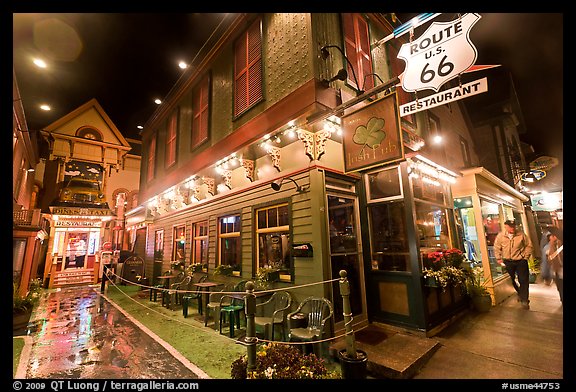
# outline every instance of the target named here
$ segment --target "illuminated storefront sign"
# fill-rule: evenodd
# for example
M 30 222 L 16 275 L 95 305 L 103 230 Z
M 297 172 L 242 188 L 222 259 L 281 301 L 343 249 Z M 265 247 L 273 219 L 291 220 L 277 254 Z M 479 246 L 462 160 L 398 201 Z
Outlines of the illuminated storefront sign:
M 51 213 L 55 215 L 74 215 L 97 216 L 108 216 L 113 215 L 111 210 L 107 209 L 86 208 L 78 207 L 59 207 L 51 206 L 50 209 Z
M 563 209 L 563 203 L 562 192 L 553 192 L 551 193 L 545 193 L 531 196 L 531 205 L 533 211 L 553 211 Z
M 400 106 L 400 115 L 401 117 L 448 103 L 482 93 L 488 91 L 488 85 L 487 78 L 482 78 L 453 88 L 439 93 L 427 96 Z
M 342 117 L 344 164 L 346 172 L 355 171 L 399 160 L 404 158 L 404 151 L 397 107 L 397 95 L 394 93 L 369 104 L 354 112 Z
M 54 222 L 54 226 L 57 227 L 101 227 L 103 222 L 99 221 L 74 221 L 58 220 Z

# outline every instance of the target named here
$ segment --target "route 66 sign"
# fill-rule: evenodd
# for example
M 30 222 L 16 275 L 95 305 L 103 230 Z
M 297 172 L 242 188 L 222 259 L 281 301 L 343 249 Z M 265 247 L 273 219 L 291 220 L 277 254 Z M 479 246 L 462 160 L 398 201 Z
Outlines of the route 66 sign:
M 474 24 L 482 17 L 478 14 L 474 13 L 469 13 L 451 22 L 434 22 L 418 39 L 402 45 L 397 57 L 406 62 L 406 67 L 402 77 L 402 88 L 408 92 L 413 92 L 426 89 L 432 89 L 437 92 L 443 84 L 456 77 L 474 64 L 477 58 L 477 50 L 469 39 L 469 33 Z

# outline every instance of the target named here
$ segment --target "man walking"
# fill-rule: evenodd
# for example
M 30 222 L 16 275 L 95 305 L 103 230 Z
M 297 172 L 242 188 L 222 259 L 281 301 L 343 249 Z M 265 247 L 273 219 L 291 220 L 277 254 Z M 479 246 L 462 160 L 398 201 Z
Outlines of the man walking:
M 528 259 L 532 256 L 533 247 L 529 238 L 522 232 L 517 230 L 515 221 L 508 220 L 504 222 L 505 230 L 499 233 L 496 238 L 494 244 L 494 250 L 496 261 L 505 268 L 510 276 L 514 288 L 518 294 L 521 304 L 524 309 L 529 309 L 529 276 Z M 516 284 L 516 276 L 518 280 Z

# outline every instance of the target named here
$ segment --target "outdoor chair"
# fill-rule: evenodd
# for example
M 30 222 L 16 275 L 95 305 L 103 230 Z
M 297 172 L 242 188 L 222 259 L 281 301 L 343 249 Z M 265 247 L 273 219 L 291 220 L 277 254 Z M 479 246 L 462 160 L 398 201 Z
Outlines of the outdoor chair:
M 222 333 L 222 327 L 227 318 L 228 320 L 230 337 L 234 337 L 234 324 L 239 330 L 240 326 L 240 316 L 243 311 L 244 313 L 244 299 L 243 295 L 237 296 L 227 295 L 223 295 L 220 300 L 220 306 L 219 329 L 220 333 Z M 245 286 L 248 281 L 244 280 L 236 284 L 233 291 L 240 293 L 245 293 Z
M 332 304 L 328 299 L 321 297 L 308 297 L 301 302 L 295 311 L 288 315 L 289 334 L 288 341 L 312 342 L 323 339 L 329 330 L 328 320 L 332 318 L 334 313 Z M 293 316 L 303 314 L 306 325 L 294 325 L 297 318 Z M 313 348 L 316 355 L 320 357 L 320 348 L 314 343 Z
M 194 283 L 199 283 L 203 282 L 207 280 L 207 275 L 199 274 L 192 274 L 192 280 L 190 284 L 191 292 L 186 294 L 182 296 L 181 300 L 183 311 L 184 318 L 188 316 L 188 307 L 193 299 L 198 301 L 198 312 L 201 313 L 202 299 L 202 292 L 201 288 L 195 288 Z
M 157 296 L 158 292 L 162 293 L 164 287 L 164 283 L 158 283 L 156 284 L 150 288 L 150 301 L 152 301 L 156 302 L 157 300 Z M 163 275 L 167 276 L 171 275 L 171 270 L 166 270 Z
M 182 290 L 188 290 L 192 280 L 192 276 L 185 276 L 181 281 L 177 282 L 171 284 L 170 290 L 164 291 L 162 297 L 163 305 L 170 309 L 173 305 L 177 305 L 181 303 L 180 298 L 184 295 L 178 291 Z
M 206 327 L 211 313 L 214 320 L 214 329 L 217 325 L 216 320 L 217 319 L 216 315 L 220 316 L 220 308 L 223 304 L 224 306 L 232 304 L 230 300 L 224 303 L 221 302 L 221 299 L 224 294 L 221 293 L 226 293 L 234 291 L 235 284 L 230 282 L 225 285 L 222 290 L 215 292 L 210 293 L 208 303 L 206 304 L 204 316 L 204 324 Z
M 256 305 L 256 314 L 254 318 L 255 327 L 264 329 L 264 335 L 268 340 L 273 341 L 275 338 L 275 326 L 280 327 L 282 332 L 282 340 L 286 340 L 287 321 L 287 317 L 290 311 L 292 300 L 290 293 L 286 291 L 278 291 L 273 293 L 271 297 L 266 301 Z

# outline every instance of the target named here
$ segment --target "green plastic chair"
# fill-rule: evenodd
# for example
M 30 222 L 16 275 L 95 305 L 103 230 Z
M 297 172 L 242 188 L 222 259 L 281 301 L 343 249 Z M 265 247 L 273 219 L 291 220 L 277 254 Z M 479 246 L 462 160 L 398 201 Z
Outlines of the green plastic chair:
M 289 330 L 288 341 L 312 342 L 323 339 L 327 336 L 328 328 L 327 321 L 333 317 L 334 313 L 333 306 L 330 300 L 322 297 L 315 297 L 311 296 L 303 300 L 294 312 L 288 314 L 288 320 Z M 293 326 L 292 317 L 299 313 L 305 314 L 306 326 Z M 319 349 L 315 343 L 313 348 L 316 355 L 320 356 Z
M 292 298 L 289 292 L 285 291 L 275 291 L 267 301 L 257 304 L 256 305 L 256 314 L 254 318 L 255 326 L 262 328 L 267 339 L 271 341 L 275 339 L 275 327 L 280 327 L 282 332 L 282 339 L 287 340 L 287 319 L 292 302 Z
M 162 305 L 167 307 L 167 308 L 171 309 L 173 305 L 177 305 L 181 303 L 181 299 L 184 294 L 177 292 L 180 290 L 188 290 L 191 282 L 192 278 L 191 276 L 186 276 L 178 282 L 172 283 L 170 286 L 170 290 L 166 291 L 163 291 L 162 296 Z
M 240 316 L 243 311 L 244 313 L 244 297 L 239 298 L 228 295 L 223 295 L 220 300 L 220 307 L 219 330 L 222 334 L 222 327 L 227 318 L 228 320 L 230 337 L 233 338 L 235 334 L 234 325 L 236 325 L 237 329 L 240 329 Z M 241 293 L 245 293 L 245 286 L 248 281 L 244 280 L 236 284 L 233 291 Z
M 182 296 L 181 300 L 183 312 L 183 316 L 186 318 L 188 315 L 188 308 L 192 300 L 198 300 L 198 313 L 202 315 L 202 291 L 199 287 L 194 292 L 188 293 Z M 193 283 L 197 282 L 198 283 L 203 282 L 207 280 L 207 275 L 192 275 L 192 280 L 189 285 L 194 288 Z M 199 277 L 195 279 L 195 276 Z
M 156 302 L 157 300 L 157 296 L 158 292 L 162 292 L 162 290 L 164 287 L 164 283 L 160 284 L 157 284 L 151 287 L 150 290 L 150 301 L 152 301 Z M 169 269 L 162 274 L 166 276 L 171 275 L 171 271 Z
M 210 293 L 209 297 L 209 301 L 206 305 L 204 316 L 204 325 L 207 326 L 208 324 L 208 320 L 211 313 L 214 320 L 214 327 L 216 330 L 216 315 L 219 315 L 221 306 L 226 306 L 231 304 L 231 301 L 225 302 L 221 302 L 221 299 L 224 294 L 225 293 L 234 291 L 235 284 L 230 282 L 226 284 L 221 290 L 214 292 Z

